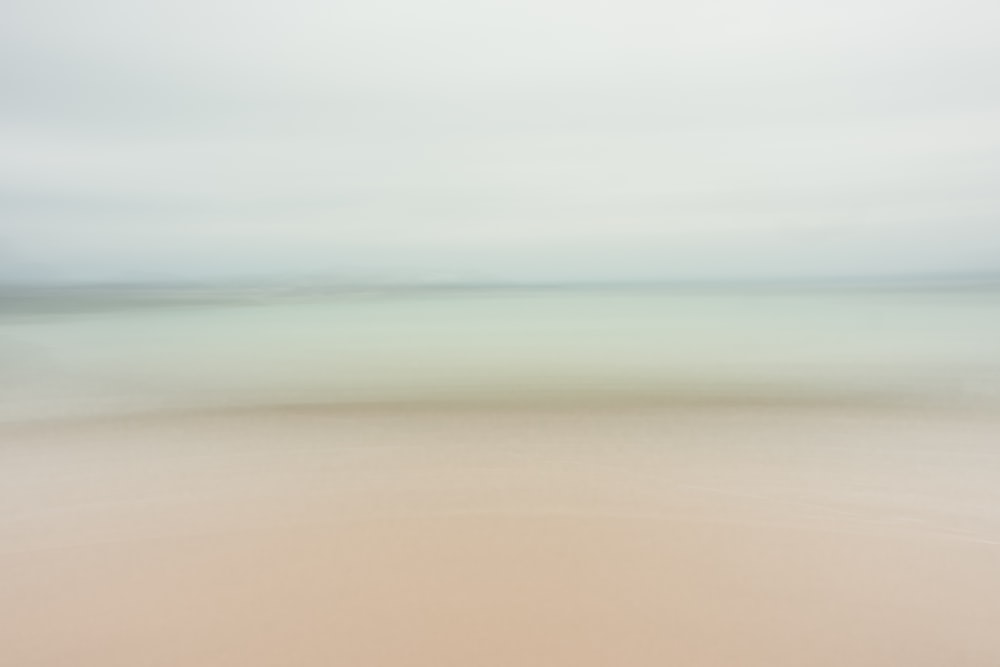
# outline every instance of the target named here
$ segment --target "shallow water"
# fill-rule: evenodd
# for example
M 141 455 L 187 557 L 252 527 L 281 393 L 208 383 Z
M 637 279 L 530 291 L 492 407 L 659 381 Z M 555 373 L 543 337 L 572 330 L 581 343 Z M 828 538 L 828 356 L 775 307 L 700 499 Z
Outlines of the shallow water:
M 415 401 L 704 399 L 709 400 L 786 400 L 877 399 L 992 404 L 1000 401 L 1000 293 L 986 291 L 950 292 L 742 292 L 498 290 L 344 295 L 320 299 L 90 311 L 74 307 L 42 313 L 8 312 L 0 318 L 0 417 L 7 419 L 155 409 L 272 404 Z

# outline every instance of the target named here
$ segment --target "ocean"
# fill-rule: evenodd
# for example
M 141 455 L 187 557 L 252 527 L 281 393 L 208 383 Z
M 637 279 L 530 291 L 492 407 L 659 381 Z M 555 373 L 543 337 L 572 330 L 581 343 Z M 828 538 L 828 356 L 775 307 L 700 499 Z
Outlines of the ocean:
M 0 418 L 6 421 L 133 412 L 284 405 L 322 405 L 396 403 L 718 401 L 873 401 L 1000 406 L 1000 291 L 751 290 L 499 289 L 376 291 L 318 298 L 264 298 L 249 302 L 96 309 L 0 310 Z

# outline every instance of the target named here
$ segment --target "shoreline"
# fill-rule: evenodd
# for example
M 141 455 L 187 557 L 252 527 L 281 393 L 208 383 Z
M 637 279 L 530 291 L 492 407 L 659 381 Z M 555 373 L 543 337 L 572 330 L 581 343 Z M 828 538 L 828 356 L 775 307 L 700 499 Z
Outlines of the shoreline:
M 459 396 L 448 394 L 437 396 L 425 394 L 420 397 L 293 401 L 285 402 L 187 403 L 79 409 L 44 414 L 28 412 L 10 414 L 0 419 L 0 439 L 6 431 L 68 427 L 92 423 L 165 421 L 193 418 L 221 418 L 260 414 L 317 415 L 353 415 L 405 414 L 452 415 L 482 413 L 521 415 L 556 413 L 595 412 L 605 414 L 644 412 L 672 413 L 694 411 L 733 412 L 762 410 L 782 414 L 861 414 L 875 416 L 919 417 L 923 415 L 988 419 L 999 416 L 995 400 L 944 399 L 940 396 L 918 396 L 884 392 L 697 392 L 634 391 L 616 392 L 584 391 L 579 392 L 505 393 Z

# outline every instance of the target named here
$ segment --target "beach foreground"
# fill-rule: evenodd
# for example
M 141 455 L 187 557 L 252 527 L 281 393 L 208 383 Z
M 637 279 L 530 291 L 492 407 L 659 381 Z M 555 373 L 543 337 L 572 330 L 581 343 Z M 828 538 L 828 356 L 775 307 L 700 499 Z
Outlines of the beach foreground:
M 551 409 L 280 409 L 7 426 L 0 433 L 0 623 L 0 664 L 40 667 L 243 667 L 303 665 L 619 666 L 990 666 L 1000 665 L 1000 419 L 968 413 L 817 408 L 696 406 L 683 408 Z

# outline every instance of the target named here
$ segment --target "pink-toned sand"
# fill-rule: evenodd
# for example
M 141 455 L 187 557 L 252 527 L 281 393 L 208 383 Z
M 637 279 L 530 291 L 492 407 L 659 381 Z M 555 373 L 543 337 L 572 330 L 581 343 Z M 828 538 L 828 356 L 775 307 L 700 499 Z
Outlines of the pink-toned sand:
M 350 667 L 677 666 L 690 667 L 995 667 L 1000 664 L 1000 420 L 973 415 L 838 410 L 718 407 L 686 409 L 371 411 L 278 410 L 4 427 L 0 435 L 0 665 L 15 667 Z

